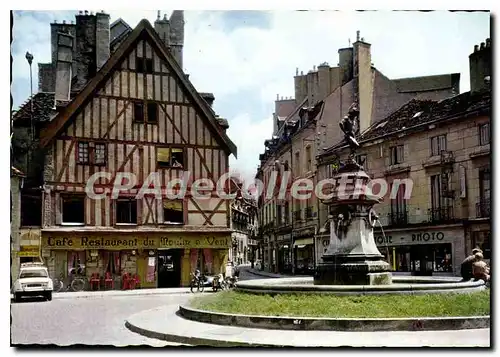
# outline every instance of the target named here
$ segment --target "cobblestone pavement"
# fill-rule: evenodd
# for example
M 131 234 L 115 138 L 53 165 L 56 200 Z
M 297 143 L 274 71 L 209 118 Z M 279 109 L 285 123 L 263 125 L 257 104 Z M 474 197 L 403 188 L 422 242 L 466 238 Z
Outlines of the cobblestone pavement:
M 11 303 L 11 341 L 12 345 L 21 344 L 53 344 L 63 346 L 75 344 L 127 346 L 131 345 L 168 346 L 180 344 L 147 338 L 135 333 L 130 332 L 124 325 L 126 318 L 135 313 L 168 304 L 183 304 L 192 296 L 188 294 L 169 294 L 167 295 L 130 296 L 112 296 L 72 299 L 54 299 L 49 302 L 32 299 L 17 303 Z

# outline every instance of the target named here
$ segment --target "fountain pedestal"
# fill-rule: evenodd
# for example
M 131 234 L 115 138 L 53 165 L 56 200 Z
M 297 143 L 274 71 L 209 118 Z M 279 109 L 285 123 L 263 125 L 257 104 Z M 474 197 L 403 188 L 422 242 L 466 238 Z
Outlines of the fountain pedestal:
M 314 281 L 315 285 L 384 285 L 393 283 L 390 265 L 385 261 L 383 255 L 379 252 L 374 239 L 373 228 L 377 218 L 372 207 L 381 201 L 378 197 L 370 194 L 371 190 L 366 188 L 371 179 L 358 164 L 351 159 L 344 167 L 340 169 L 334 179 L 335 183 L 332 198 L 322 202 L 331 205 L 333 219 L 330 223 L 330 243 L 325 253 L 322 257 L 322 263 L 318 264 L 316 268 Z

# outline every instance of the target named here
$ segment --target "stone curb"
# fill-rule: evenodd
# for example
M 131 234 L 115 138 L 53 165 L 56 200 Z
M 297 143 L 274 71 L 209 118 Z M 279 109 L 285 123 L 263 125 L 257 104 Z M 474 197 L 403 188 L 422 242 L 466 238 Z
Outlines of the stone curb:
M 396 294 L 400 295 L 404 294 L 408 295 L 454 293 L 470 293 L 485 290 L 486 286 L 482 280 L 474 281 L 460 281 L 456 278 L 449 277 L 433 278 L 393 277 L 393 285 L 313 285 L 313 277 L 283 277 L 285 278 L 251 280 L 245 281 L 241 281 L 236 284 L 235 290 L 247 293 L 258 294 L 306 294 L 310 293 L 317 294 L 349 295 Z
M 304 317 L 286 317 L 230 314 L 200 310 L 184 306 L 179 306 L 179 314 L 188 320 L 219 325 L 279 330 L 297 330 L 367 332 L 374 331 L 429 331 L 475 329 L 490 328 L 490 316 L 450 317 L 393 318 L 326 318 Z
M 218 340 L 203 338 L 169 334 L 154 331 L 145 329 L 133 324 L 128 320 L 124 322 L 126 328 L 133 332 L 149 338 L 153 338 L 170 342 L 178 343 L 183 345 L 201 347 L 207 346 L 212 347 L 294 347 L 292 346 L 284 346 L 260 344 L 246 343 L 242 342 Z
M 124 291 L 120 290 L 98 291 L 70 292 L 65 292 L 53 293 L 53 299 L 69 299 L 92 298 L 100 298 L 108 296 L 143 296 L 160 295 L 183 294 L 189 294 L 190 292 L 189 288 L 186 288 L 186 290 L 168 289 L 152 289 L 126 290 Z M 11 300 L 13 300 L 13 294 L 11 294 Z

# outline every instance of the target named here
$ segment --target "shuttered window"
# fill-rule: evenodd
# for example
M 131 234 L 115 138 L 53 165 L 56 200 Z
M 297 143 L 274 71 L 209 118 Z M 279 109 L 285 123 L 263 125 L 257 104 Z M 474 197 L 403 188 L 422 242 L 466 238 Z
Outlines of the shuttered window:
M 164 223 L 169 224 L 184 224 L 183 201 L 177 200 L 164 200 L 163 203 L 163 211 Z
M 446 135 L 438 135 L 440 136 L 435 136 L 430 139 L 431 152 L 431 156 L 435 156 L 440 155 L 442 151 L 446 151 Z

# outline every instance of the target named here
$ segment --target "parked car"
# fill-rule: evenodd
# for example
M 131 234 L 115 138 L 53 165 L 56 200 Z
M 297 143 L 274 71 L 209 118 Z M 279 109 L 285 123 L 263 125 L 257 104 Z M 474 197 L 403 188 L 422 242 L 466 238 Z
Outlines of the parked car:
M 23 297 L 32 296 L 30 297 L 39 296 L 43 297 L 47 300 L 52 300 L 53 282 L 49 276 L 47 268 L 41 263 L 22 263 L 18 277 L 13 286 L 14 301 L 16 302 L 20 301 Z

